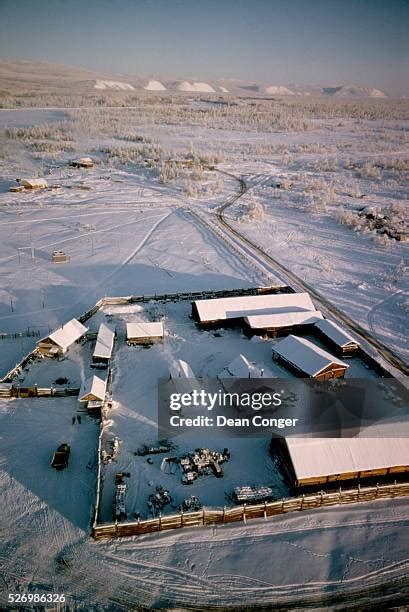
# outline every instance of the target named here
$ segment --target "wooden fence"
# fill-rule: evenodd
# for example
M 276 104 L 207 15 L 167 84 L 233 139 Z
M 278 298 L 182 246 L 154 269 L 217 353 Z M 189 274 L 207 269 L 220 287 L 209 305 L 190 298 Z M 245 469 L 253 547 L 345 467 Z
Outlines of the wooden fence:
M 253 287 L 241 289 L 221 290 L 210 291 L 186 292 L 167 294 L 144 295 L 130 296 L 105 297 L 98 300 L 94 306 L 76 318 L 83 324 L 95 314 L 104 306 L 109 305 L 115 305 L 139 303 L 147 302 L 152 300 L 163 301 L 183 301 L 221 297 L 228 297 L 244 295 L 254 295 L 284 293 L 292 293 L 295 291 L 286 285 L 274 285 L 276 286 Z M 10 370 L 0 379 L 0 383 L 10 382 L 33 360 L 37 357 L 38 351 L 36 347 L 26 355 Z
M 21 338 L 40 337 L 41 334 L 40 330 L 25 330 L 27 331 L 19 332 L 0 332 L 0 339 L 14 339 Z
M 224 508 L 219 510 L 205 509 L 199 511 L 165 516 L 133 522 L 94 525 L 92 532 L 93 539 L 99 539 L 139 535 L 184 527 L 205 526 L 217 524 L 225 524 L 253 519 L 266 519 L 272 516 L 295 511 L 307 510 L 320 507 L 369 501 L 377 499 L 409 496 L 409 483 L 395 483 L 394 484 L 380 485 L 369 487 L 360 487 L 332 492 L 323 492 L 254 505 L 246 505 L 228 509 Z
M 75 396 L 79 395 L 80 388 L 44 388 L 36 386 L 26 387 L 14 386 L 10 385 L 6 386 L 0 387 L 0 397 L 17 398 L 51 397 L 58 397 Z

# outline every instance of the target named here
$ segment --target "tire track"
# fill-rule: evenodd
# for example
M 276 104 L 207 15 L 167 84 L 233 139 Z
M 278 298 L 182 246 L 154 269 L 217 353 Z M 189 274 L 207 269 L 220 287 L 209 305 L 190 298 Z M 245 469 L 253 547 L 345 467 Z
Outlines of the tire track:
M 274 273 L 279 272 L 286 281 L 293 289 L 308 292 L 319 305 L 321 309 L 329 313 L 336 319 L 341 321 L 367 343 L 390 364 L 401 371 L 404 375 L 409 375 L 409 368 L 405 361 L 401 358 L 382 342 L 375 337 L 372 330 L 370 333 L 331 303 L 316 290 L 304 281 L 285 266 L 268 254 L 256 244 L 228 223 L 223 213 L 248 191 L 248 187 L 243 179 L 229 172 L 219 170 L 212 166 L 211 169 L 234 178 L 239 184 L 239 192 L 230 198 L 216 210 L 216 218 L 220 226 L 224 228 L 226 232 L 245 244 L 251 251 L 271 266 Z

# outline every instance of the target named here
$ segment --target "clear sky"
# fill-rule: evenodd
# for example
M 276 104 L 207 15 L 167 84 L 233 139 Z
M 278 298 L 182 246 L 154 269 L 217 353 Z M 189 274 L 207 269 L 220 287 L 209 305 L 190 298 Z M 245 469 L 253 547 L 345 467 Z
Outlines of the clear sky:
M 0 58 L 39 60 L 78 65 L 111 73 L 209 79 L 230 77 L 276 84 L 294 83 L 319 85 L 360 84 L 383 88 L 395 93 L 409 93 L 409 0 L 0 0 Z

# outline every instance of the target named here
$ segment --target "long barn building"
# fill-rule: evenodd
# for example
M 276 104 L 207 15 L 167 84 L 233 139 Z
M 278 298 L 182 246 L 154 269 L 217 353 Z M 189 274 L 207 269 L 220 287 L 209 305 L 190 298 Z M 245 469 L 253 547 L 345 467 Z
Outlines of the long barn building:
M 292 484 L 298 487 L 321 484 L 402 473 L 409 471 L 409 443 L 407 437 L 397 438 L 382 437 L 326 438 L 302 438 L 293 437 L 285 439 L 286 451 L 289 459 Z
M 250 325 L 248 319 L 255 316 L 278 315 L 282 315 L 292 313 L 310 313 L 316 310 L 308 293 L 291 293 L 287 294 L 270 294 L 243 296 L 198 300 L 192 303 L 192 314 L 202 328 L 210 328 L 225 325 L 232 325 L 243 324 L 247 318 L 247 325 Z

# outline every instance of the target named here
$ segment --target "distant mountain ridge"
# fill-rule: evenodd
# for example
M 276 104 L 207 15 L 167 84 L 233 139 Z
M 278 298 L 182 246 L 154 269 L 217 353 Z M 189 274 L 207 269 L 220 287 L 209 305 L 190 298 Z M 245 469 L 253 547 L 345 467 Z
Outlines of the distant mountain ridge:
M 15 86 L 31 86 L 37 90 L 43 84 L 49 88 L 61 86 L 65 89 L 68 85 L 75 91 L 87 92 L 93 91 L 116 91 L 133 92 L 140 91 L 162 93 L 196 94 L 201 93 L 224 95 L 229 94 L 245 97 L 308 96 L 343 98 L 385 98 L 389 97 L 387 93 L 379 89 L 365 86 L 344 85 L 318 86 L 272 83 L 264 83 L 233 79 L 201 80 L 197 79 L 161 79 L 153 76 L 144 78 L 133 75 L 114 75 L 95 71 L 84 68 L 44 62 L 8 60 L 0 60 L 0 88 L 4 91 Z

